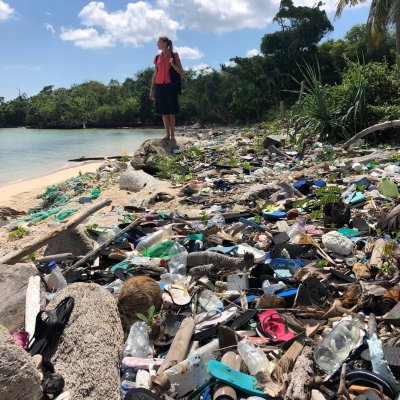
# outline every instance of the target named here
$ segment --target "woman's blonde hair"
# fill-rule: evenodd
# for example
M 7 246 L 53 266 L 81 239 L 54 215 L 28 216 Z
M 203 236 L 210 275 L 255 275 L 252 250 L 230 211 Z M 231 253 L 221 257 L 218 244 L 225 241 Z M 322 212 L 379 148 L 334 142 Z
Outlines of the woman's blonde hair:
M 170 52 L 173 53 L 173 44 L 171 40 L 167 37 L 166 36 L 162 36 L 158 38 L 164 42 L 166 42 L 168 47 L 167 47 Z

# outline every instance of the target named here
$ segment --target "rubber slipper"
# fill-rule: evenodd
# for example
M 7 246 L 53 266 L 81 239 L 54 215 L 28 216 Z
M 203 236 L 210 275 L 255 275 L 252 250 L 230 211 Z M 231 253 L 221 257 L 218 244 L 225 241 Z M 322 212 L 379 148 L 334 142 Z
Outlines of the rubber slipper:
M 191 297 L 186 286 L 177 284 L 168 284 L 164 289 L 171 297 L 174 304 L 181 306 L 185 306 L 191 302 Z
M 248 375 L 229 367 L 221 362 L 214 360 L 210 360 L 208 363 L 208 370 L 211 376 L 218 380 L 223 382 L 241 391 L 252 395 L 256 395 L 266 399 L 267 396 L 264 392 L 256 388 L 258 382 L 255 377 Z
M 148 389 L 144 388 L 136 388 L 134 389 L 130 389 L 126 394 L 124 399 L 127 400 L 158 400 L 161 398 L 155 394 Z
M 185 315 L 181 314 L 178 314 L 174 315 L 167 315 L 165 319 L 164 326 L 164 339 L 161 339 L 154 341 L 154 344 L 159 347 L 162 347 L 167 346 L 171 344 L 182 322 L 186 317 Z
M 241 256 L 245 256 L 245 253 L 249 253 L 254 255 L 254 263 L 258 264 L 259 263 L 263 262 L 265 259 L 265 255 L 266 255 L 264 251 L 251 246 L 246 243 L 242 243 L 244 244 L 239 244 L 237 247 L 236 253 Z
M 234 330 L 238 330 L 246 324 L 257 315 L 257 310 L 253 309 L 251 309 L 243 312 L 240 316 L 236 318 L 228 324 L 229 327 Z
M 354 192 L 344 197 L 344 202 L 345 204 L 354 205 L 358 205 L 362 203 L 366 202 L 367 198 L 360 192 Z
M 276 211 L 272 212 L 264 212 L 263 211 L 262 216 L 267 219 L 274 220 L 282 219 L 286 217 L 286 213 L 282 211 Z
M 39 312 L 36 319 L 36 324 L 35 331 L 27 351 L 32 355 L 41 354 L 46 359 L 50 359 L 61 335 L 68 321 L 74 306 L 74 298 L 70 297 L 65 297 L 53 310 L 41 311 Z
M 198 332 L 209 328 L 215 326 L 224 325 L 234 318 L 238 310 L 236 307 L 232 307 L 220 312 L 216 311 L 201 313 L 196 315 L 194 319 L 195 325 L 195 331 Z
M 240 222 L 257 230 L 261 232 L 265 232 L 265 227 L 263 227 L 255 222 L 240 216 L 239 221 Z
M 154 365 L 155 366 L 161 366 L 164 361 L 164 359 L 158 358 L 151 358 L 129 357 L 125 357 L 122 361 L 122 368 L 132 368 L 149 370 L 150 366 Z
M 351 225 L 353 229 L 356 229 L 361 232 L 368 232 L 370 228 L 369 225 L 363 218 L 359 217 L 353 217 L 352 222 L 351 220 Z
M 206 251 L 210 251 L 217 252 L 223 254 L 229 254 L 235 252 L 238 248 L 238 246 L 214 246 L 216 247 L 211 247 L 206 250 Z
M 387 362 L 390 366 L 400 366 L 400 347 L 386 346 L 383 349 L 384 356 Z M 368 348 L 363 351 L 362 350 L 361 357 L 362 359 L 367 361 L 371 361 L 369 350 Z
M 305 245 L 285 243 L 284 244 L 274 245 L 270 250 L 270 258 L 273 259 L 278 258 L 282 258 L 282 250 L 286 250 L 289 254 L 292 259 L 300 258 L 305 259 L 311 259 L 315 258 L 316 251 L 313 245 Z
M 283 318 L 277 311 L 273 310 L 268 310 L 258 315 L 261 330 L 266 336 L 270 337 L 272 342 L 284 342 L 293 339 L 295 336 L 295 334 L 289 330 L 287 323 Z

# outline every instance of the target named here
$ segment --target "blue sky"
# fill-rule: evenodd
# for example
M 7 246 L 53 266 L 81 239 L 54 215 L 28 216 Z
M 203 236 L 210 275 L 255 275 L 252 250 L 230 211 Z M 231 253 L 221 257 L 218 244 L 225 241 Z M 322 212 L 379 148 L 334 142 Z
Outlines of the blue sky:
M 121 81 L 128 77 L 133 77 L 138 70 L 151 66 L 157 50 L 155 44 L 158 36 L 167 35 L 174 39 L 174 45 L 180 54 L 184 68 L 208 65 L 217 68 L 234 56 L 244 56 L 254 54 L 258 49 L 263 35 L 277 29 L 271 21 L 279 6 L 279 0 L 168 0 L 134 1 L 110 0 L 101 2 L 77 0 L 0 0 L 0 95 L 7 100 L 17 97 L 19 90 L 32 96 L 45 86 L 66 87 L 92 79 L 107 83 L 112 77 Z M 365 23 L 368 12 L 368 4 L 345 11 L 340 19 L 333 21 L 336 0 L 326 0 L 324 6 L 336 29 L 329 37 L 340 38 L 354 23 Z M 294 3 L 312 6 L 316 0 L 302 0 Z

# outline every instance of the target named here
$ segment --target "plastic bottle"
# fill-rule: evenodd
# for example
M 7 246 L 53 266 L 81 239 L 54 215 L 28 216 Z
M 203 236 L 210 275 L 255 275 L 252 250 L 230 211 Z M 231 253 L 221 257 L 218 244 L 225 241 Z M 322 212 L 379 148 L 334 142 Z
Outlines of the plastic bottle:
M 225 219 L 221 213 L 216 213 L 207 223 L 207 227 L 217 226 L 221 228 L 227 227 L 226 226 L 226 224 Z
M 262 290 L 266 293 L 270 294 L 274 294 L 279 291 L 284 289 L 288 286 L 282 282 L 280 282 L 276 284 L 272 284 L 268 281 L 270 280 L 265 280 L 262 285 Z
M 305 221 L 298 221 L 300 222 L 296 223 L 290 227 L 286 233 L 287 233 L 290 239 L 290 243 L 296 244 L 297 243 L 298 243 L 300 236 L 301 233 L 305 231 Z
M 360 313 L 351 319 L 340 321 L 324 339 L 320 345 L 314 350 L 314 359 L 318 366 L 325 371 L 332 371 L 338 369 L 348 356 L 352 350 L 356 347 L 362 334 L 364 318 L 364 313 Z
M 51 261 L 48 265 L 51 270 L 51 273 L 45 277 L 45 281 L 47 286 L 49 290 L 57 289 L 61 289 L 67 286 L 67 282 L 64 277 L 60 269 L 57 265 L 55 261 Z
M 251 375 L 255 376 L 259 382 L 264 382 L 269 380 L 270 374 L 270 368 L 269 361 L 263 351 L 257 346 L 245 339 L 238 342 L 237 349 L 239 353 L 247 367 Z
M 136 388 L 136 384 L 135 382 L 136 380 L 137 370 L 133 368 L 126 368 L 121 378 L 121 395 L 122 399 L 123 399 L 129 390 L 132 389 Z
M 166 226 L 165 226 L 159 230 L 146 236 L 142 239 L 140 241 L 136 246 L 136 250 L 139 254 L 143 254 L 146 250 L 153 246 L 170 238 L 173 236 L 172 225 L 168 225 Z
M 160 266 L 160 263 L 161 259 L 159 258 L 153 258 L 135 255 L 136 254 L 131 254 L 128 258 L 128 259 L 129 264 L 135 265 L 146 266 L 152 266 L 156 267 Z
M 222 311 L 224 308 L 222 301 L 209 290 L 207 289 L 202 291 L 198 298 L 198 302 L 200 306 L 200 308 L 207 312 L 210 311 L 218 310 Z
M 153 353 L 153 349 L 151 345 L 149 340 L 148 329 L 148 325 L 144 322 L 136 322 L 131 326 L 129 335 L 126 341 L 125 346 L 123 352 L 123 357 L 127 357 L 129 356 L 145 358 L 152 357 Z
M 187 269 L 187 257 L 188 253 L 184 246 L 181 245 L 176 241 L 174 245 L 171 249 L 169 253 L 170 260 L 168 261 L 168 265 L 170 273 L 173 274 L 186 275 Z

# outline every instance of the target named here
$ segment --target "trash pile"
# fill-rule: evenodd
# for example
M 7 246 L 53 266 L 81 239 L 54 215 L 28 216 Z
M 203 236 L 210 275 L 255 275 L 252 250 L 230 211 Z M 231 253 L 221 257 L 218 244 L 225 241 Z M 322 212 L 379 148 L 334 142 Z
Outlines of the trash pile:
M 73 256 L 69 253 L 38 257 L 34 263 L 46 288 L 47 308 L 40 305 L 40 279 L 36 276 L 30 278 L 27 297 L 33 302 L 25 312 L 25 330 L 14 332 L 14 337 L 39 365 L 41 387 L 46 398 L 69 399 L 94 398 L 121 399 L 258 399 L 398 399 L 400 391 L 400 255 L 399 154 L 395 149 L 371 150 L 359 147 L 346 150 L 316 143 L 298 153 L 288 148 L 281 137 L 272 135 L 257 145 L 252 131 L 200 142 L 195 156 L 178 159 L 191 171 L 190 181 L 173 185 L 180 190 L 181 205 L 191 205 L 193 213 L 176 210 L 162 210 L 162 200 L 154 210 L 128 205 L 115 216 L 114 225 L 105 227 L 100 223 L 85 226 L 86 234 L 97 242 L 87 254 Z M 97 361 L 103 351 L 107 355 L 105 363 Z M 96 383 L 106 375 L 108 382 Z M 70 370 L 79 369 L 72 378 Z

